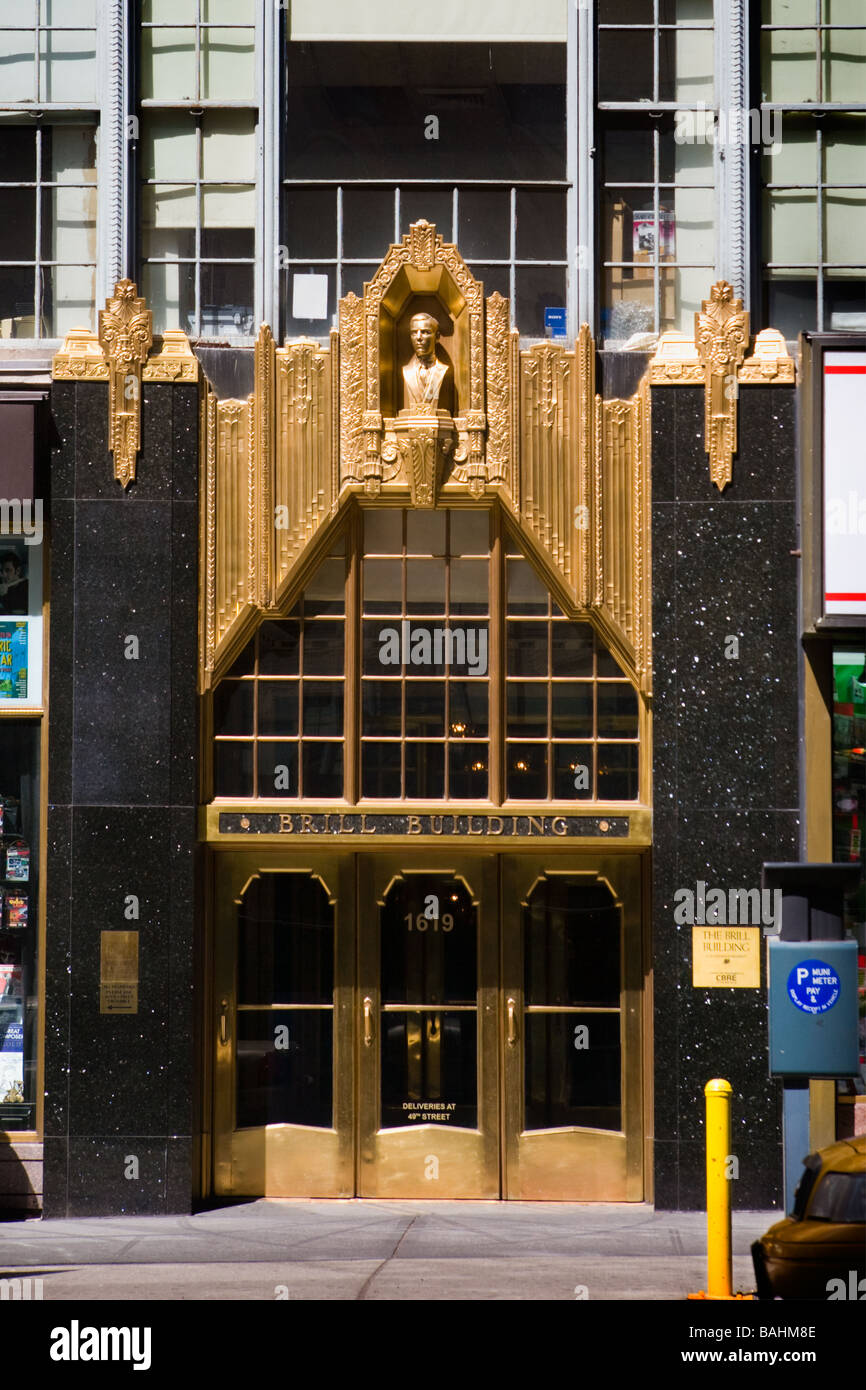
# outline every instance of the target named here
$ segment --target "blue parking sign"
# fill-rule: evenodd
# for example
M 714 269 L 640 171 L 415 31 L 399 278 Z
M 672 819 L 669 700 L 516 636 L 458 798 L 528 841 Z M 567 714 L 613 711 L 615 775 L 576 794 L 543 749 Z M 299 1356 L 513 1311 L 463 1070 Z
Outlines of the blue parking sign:
M 799 1010 L 814 1015 L 825 1013 L 835 1005 L 839 998 L 841 990 L 840 978 L 834 967 L 818 959 L 807 959 L 800 962 L 791 969 L 787 981 L 787 992 L 790 999 Z

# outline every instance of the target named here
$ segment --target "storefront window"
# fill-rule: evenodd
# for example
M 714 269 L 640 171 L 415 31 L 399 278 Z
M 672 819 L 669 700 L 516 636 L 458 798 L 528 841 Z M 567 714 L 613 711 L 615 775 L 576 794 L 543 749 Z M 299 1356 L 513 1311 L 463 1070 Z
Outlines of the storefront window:
M 12 537 L 0 535 L 0 711 L 42 706 L 42 545 L 30 545 L 24 536 Z
M 863 825 L 866 812 L 866 649 L 840 644 L 833 648 L 832 815 L 833 859 L 835 863 L 864 863 Z M 863 1084 L 866 1080 L 866 912 L 866 874 L 861 873 L 859 888 L 845 899 L 843 920 L 846 930 L 858 939 L 860 950 L 860 1053 Z
M 39 725 L 35 721 L 1 720 L 0 725 L 0 1131 L 29 1130 L 35 1128 L 37 1025 L 37 892 L 39 861 Z
M 866 668 L 866 652 L 848 647 L 834 646 L 833 659 L 833 862 L 860 862 L 863 854 L 863 820 L 866 809 Z

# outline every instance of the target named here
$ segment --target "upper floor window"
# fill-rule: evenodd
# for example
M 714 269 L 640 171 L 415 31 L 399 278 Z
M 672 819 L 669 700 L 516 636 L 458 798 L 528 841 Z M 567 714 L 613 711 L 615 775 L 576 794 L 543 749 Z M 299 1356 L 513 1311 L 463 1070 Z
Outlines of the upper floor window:
M 95 328 L 97 193 L 96 169 L 97 127 L 92 124 L 38 124 L 29 119 L 27 126 L 0 124 L 0 202 L 4 211 L 0 221 L 0 338 L 54 338 L 79 325 Z
M 283 200 L 284 288 L 289 334 L 324 336 L 334 319 L 338 299 L 371 279 L 386 249 L 421 218 L 434 222 L 447 241 L 455 241 L 488 294 L 498 291 L 509 298 L 522 335 L 545 336 L 544 310 L 566 305 L 566 73 L 564 44 L 536 43 L 299 42 L 288 41 Z
M 97 0 L 0 0 L 0 163 L 0 338 L 56 338 L 77 325 L 95 328 L 97 243 Z
M 256 242 L 256 130 L 258 115 L 255 70 L 255 8 L 253 0 L 144 0 L 141 33 L 141 240 L 144 293 L 154 314 L 155 331 L 178 326 L 194 338 L 244 339 L 254 334 Z
M 255 0 L 143 0 L 141 35 L 141 97 L 144 102 L 155 101 L 171 104 L 215 102 L 221 104 L 256 104 L 255 65 Z
M 244 338 L 254 333 L 254 283 L 256 220 L 255 177 L 255 112 L 231 109 L 223 110 L 146 112 L 141 141 L 143 282 L 144 294 L 153 313 L 155 330 L 178 325 L 192 337 Z
M 765 127 L 773 133 L 771 146 L 765 140 L 762 167 L 763 203 L 763 318 L 793 340 L 801 330 L 862 330 L 866 325 L 866 194 L 866 11 L 861 0 L 762 0 L 761 84 Z
M 0 101 L 4 104 L 24 104 L 80 106 L 97 104 L 96 53 L 96 0 L 3 0 L 0 4 Z
M 714 106 L 714 37 L 712 0 L 597 0 L 597 147 L 602 186 L 599 190 L 601 278 L 600 335 L 608 347 L 644 347 L 653 336 L 671 327 L 689 331 L 714 272 L 716 211 L 713 143 L 705 138 L 706 121 Z

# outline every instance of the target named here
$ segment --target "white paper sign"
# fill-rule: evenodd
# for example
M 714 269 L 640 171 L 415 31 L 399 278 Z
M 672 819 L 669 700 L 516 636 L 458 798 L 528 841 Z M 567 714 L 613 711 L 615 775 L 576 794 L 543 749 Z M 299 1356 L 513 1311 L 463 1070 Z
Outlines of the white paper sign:
M 829 351 L 824 354 L 824 608 L 827 615 L 866 615 L 866 434 L 863 423 L 866 398 L 866 351 Z
M 292 317 L 296 319 L 325 320 L 328 316 L 328 275 L 310 274 L 293 274 Z

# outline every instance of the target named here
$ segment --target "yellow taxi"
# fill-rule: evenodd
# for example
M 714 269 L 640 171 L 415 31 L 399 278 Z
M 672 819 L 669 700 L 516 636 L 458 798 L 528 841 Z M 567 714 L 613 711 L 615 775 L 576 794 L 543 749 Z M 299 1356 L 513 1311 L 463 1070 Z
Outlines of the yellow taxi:
M 844 1300 L 866 1301 L 866 1136 L 842 1140 L 804 1159 L 804 1171 L 797 1188 L 792 1215 L 773 1225 L 751 1248 L 759 1299 Z

